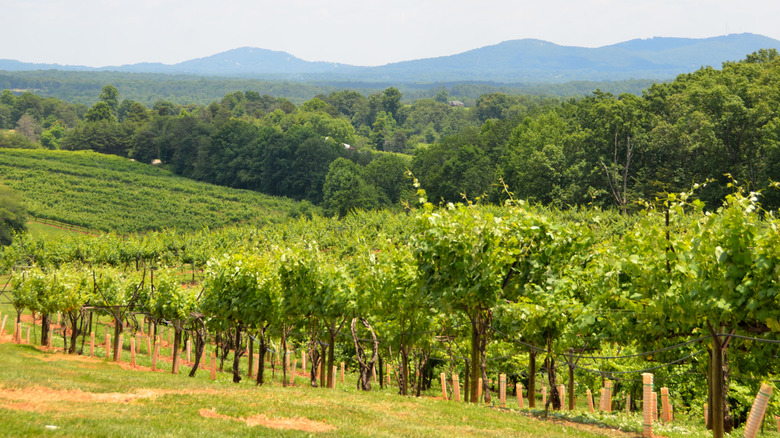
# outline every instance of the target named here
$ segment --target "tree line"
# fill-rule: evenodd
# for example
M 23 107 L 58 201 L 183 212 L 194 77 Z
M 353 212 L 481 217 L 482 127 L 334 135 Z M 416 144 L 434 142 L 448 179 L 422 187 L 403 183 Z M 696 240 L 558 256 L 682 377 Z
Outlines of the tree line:
M 519 198 L 564 207 L 595 205 L 627 211 L 637 208 L 637 202 L 660 194 L 685 190 L 697 182 L 710 182 L 699 194 L 711 208 L 719 205 L 732 178 L 763 194 L 766 208 L 777 208 L 780 198 L 776 190 L 764 190 L 778 180 L 779 109 L 780 97 L 774 83 L 780 64 L 780 56 L 772 49 L 749 54 L 743 61 L 725 63 L 720 70 L 706 67 L 667 83 L 651 85 L 641 96 L 630 94 L 615 95 L 597 90 L 588 97 L 564 100 L 493 93 L 480 96 L 471 108 L 452 106 L 444 89 L 433 98 L 403 104 L 400 90 L 392 87 L 367 96 L 351 89 L 322 94 L 297 106 L 288 100 L 251 91 L 230 93 L 208 105 L 179 105 L 160 100 L 151 108 L 120 97 L 116 87 L 105 86 L 97 103 L 88 108 L 26 93 L 18 97 L 6 89 L 0 101 L 0 122 L 46 147 L 74 150 L 87 149 L 124 156 L 148 163 L 158 161 L 178 174 L 203 181 L 307 201 L 323 207 L 328 214 L 342 214 L 351 209 L 399 205 L 409 191 L 403 173 L 408 167 L 434 199 L 449 202 L 480 197 L 499 204 L 504 199 L 503 183 Z M 5 135 L 0 143 L 24 143 L 12 135 Z

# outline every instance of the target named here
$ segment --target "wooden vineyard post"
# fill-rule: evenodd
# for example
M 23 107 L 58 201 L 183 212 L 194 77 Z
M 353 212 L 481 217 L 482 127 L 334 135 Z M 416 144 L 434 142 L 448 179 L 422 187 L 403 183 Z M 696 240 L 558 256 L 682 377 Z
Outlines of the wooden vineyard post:
M 135 337 L 131 337 L 130 340 L 130 346 L 131 360 L 131 364 L 134 368 L 136 366 L 136 362 L 135 341 Z
M 546 406 L 547 398 L 547 393 L 546 386 L 543 385 L 542 388 L 542 405 L 545 406 Z
M 335 377 L 337 374 L 337 369 L 336 365 L 333 365 L 332 370 L 333 379 L 331 379 L 330 386 L 328 386 L 332 389 L 335 389 Z
M 307 353 L 304 348 L 301 354 L 302 364 L 302 370 L 305 372 L 307 368 L 306 365 L 306 357 Z
M 562 384 L 558 386 L 559 398 L 560 400 L 561 410 L 563 410 L 565 405 L 565 385 Z
M 142 334 L 144 334 L 144 320 L 143 317 L 140 321 L 140 328 L 139 332 Z
M 708 404 L 704 404 L 704 411 L 705 427 L 709 427 L 709 413 Z
M 642 373 L 643 381 L 643 437 L 653 437 L 652 423 L 653 419 L 652 412 L 653 374 L 649 373 Z
M 289 381 L 290 385 L 294 385 L 295 381 L 295 376 L 297 365 L 297 359 L 294 359 L 293 362 L 290 377 Z
M 766 410 L 772 391 L 772 387 L 762 383 L 758 393 L 750 410 L 744 432 L 744 438 L 756 438 L 765 414 Z
M 376 365 L 372 366 L 372 381 L 375 382 L 377 381 Z
M 284 355 L 284 364 L 285 370 L 290 370 L 290 352 L 289 350 L 285 350 Z
M 191 341 L 192 340 L 188 339 L 186 345 L 186 351 L 187 359 L 187 363 L 191 363 Z
M 458 402 L 460 401 L 460 390 L 459 377 L 457 373 L 454 373 L 452 377 L 453 382 L 452 382 L 454 398 L 455 401 Z
M 119 333 L 118 338 L 118 347 L 117 345 L 118 351 L 117 350 L 116 360 L 117 362 L 121 362 L 122 358 L 123 348 L 123 335 Z
M 612 381 L 608 379 L 605 383 L 605 401 L 603 410 L 606 412 L 611 412 L 612 398 Z
M 341 383 L 344 383 L 345 381 L 345 362 L 341 362 L 341 375 L 340 373 L 341 379 Z
M 47 343 L 46 347 L 49 349 L 53 348 L 52 347 L 52 343 L 54 335 L 54 330 L 52 329 L 48 337 L 47 338 Z
M 670 415 L 669 404 L 669 391 L 667 387 L 661 387 L 662 411 L 662 421 L 665 423 L 669 423 L 671 419 Z
M 95 332 L 93 331 L 90 336 L 90 352 L 89 356 L 92 357 L 94 357 L 95 337 Z
M 500 374 L 499 381 L 499 397 L 501 409 L 506 407 L 506 375 L 504 374 Z
M 151 338 L 152 335 L 150 331 L 150 334 L 146 336 L 147 348 L 147 353 L 148 355 L 152 355 Z
M 111 336 L 109 333 L 106 333 L 105 338 L 106 359 L 110 359 L 111 355 L 111 346 L 110 342 Z
M 625 410 L 626 414 L 630 414 L 630 404 L 631 398 L 630 394 L 627 394 L 626 397 L 626 403 Z
M 445 373 L 441 373 L 440 375 L 442 392 L 443 398 L 445 400 L 447 400 L 446 378 L 446 377 Z
M 14 334 L 13 338 L 15 343 L 17 344 L 21 344 L 21 323 L 17 321 L 14 325 L 15 329 L 14 330 Z
M 594 411 L 594 406 L 593 402 L 592 393 L 590 389 L 588 389 L 587 388 L 586 393 L 589 409 L 589 410 L 592 414 Z
M 30 338 L 31 327 L 28 326 L 27 329 L 26 344 L 30 344 L 31 343 Z
M 522 384 L 518 382 L 517 384 L 516 382 L 516 391 L 519 409 L 524 409 L 524 402 L 522 393 L 523 389 L 523 388 Z
M 211 380 L 216 380 L 216 353 L 212 351 L 211 356 L 211 367 L 210 374 Z
M 4 329 L 7 321 L 8 315 L 4 315 L 2 320 L 2 324 L 0 326 L 0 335 L 1 337 L 4 332 Z
M 154 345 L 154 350 L 152 358 L 152 371 L 156 371 L 156 366 L 159 355 L 160 344 L 160 340 L 158 337 Z

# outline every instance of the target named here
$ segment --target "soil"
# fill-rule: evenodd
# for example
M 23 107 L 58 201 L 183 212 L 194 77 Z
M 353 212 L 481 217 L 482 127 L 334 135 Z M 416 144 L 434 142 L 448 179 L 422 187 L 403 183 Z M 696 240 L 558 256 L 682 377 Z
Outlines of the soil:
M 326 432 L 335 430 L 335 427 L 326 423 L 302 418 L 270 418 L 260 414 L 247 418 L 235 417 L 219 414 L 212 409 L 200 409 L 199 413 L 202 417 L 209 418 L 213 418 L 243 422 L 249 427 L 260 426 L 275 429 L 284 429 L 297 430 L 307 432 Z

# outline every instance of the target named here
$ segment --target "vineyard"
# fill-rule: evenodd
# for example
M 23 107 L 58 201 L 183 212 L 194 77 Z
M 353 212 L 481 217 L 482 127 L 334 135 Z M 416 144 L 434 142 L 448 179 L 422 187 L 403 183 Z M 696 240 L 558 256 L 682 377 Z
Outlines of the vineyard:
M 780 409 L 775 392 L 779 320 L 780 225 L 774 215 L 761 209 L 756 194 L 743 194 L 736 186 L 720 209 L 709 211 L 689 193 L 670 195 L 631 217 L 597 210 L 556 211 L 511 201 L 502 207 L 461 204 L 431 205 L 419 189 L 420 205 L 406 214 L 356 212 L 342 219 L 305 219 L 260 227 L 235 227 L 186 233 L 168 231 L 128 237 L 76 235 L 50 242 L 21 237 L 3 251 L 1 268 L 10 275 L 0 301 L 14 309 L 8 325 L 19 343 L 30 328 L 38 331 L 32 342 L 60 347 L 71 355 L 104 355 L 114 362 L 136 360 L 142 350 L 154 370 L 163 356 L 171 359 L 165 370 L 201 380 L 224 369 L 239 389 L 249 380 L 261 391 L 297 391 L 301 385 L 322 388 L 351 387 L 355 394 L 380 391 L 423 399 L 434 397 L 492 406 L 501 414 L 517 413 L 597 423 L 646 435 L 690 436 L 736 432 L 752 437 L 763 420 L 768 434 Z
M 128 159 L 85 151 L 81 152 L 13 149 L 0 149 L 0 182 L 12 188 L 22 195 L 31 215 L 39 218 L 50 219 L 95 230 L 125 233 L 172 228 L 183 230 L 196 230 L 207 226 L 216 227 L 241 223 L 261 223 L 281 221 L 294 205 L 294 201 L 264 195 L 254 192 L 210 185 L 179 177 L 166 170 L 134 162 Z

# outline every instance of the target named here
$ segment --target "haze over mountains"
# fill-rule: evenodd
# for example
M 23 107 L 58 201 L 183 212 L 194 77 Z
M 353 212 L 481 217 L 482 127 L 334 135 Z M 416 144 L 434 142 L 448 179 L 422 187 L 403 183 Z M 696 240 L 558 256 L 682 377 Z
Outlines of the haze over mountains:
M 289 53 L 258 48 L 244 47 L 176 64 L 146 63 L 98 68 L 79 66 L 65 66 L 54 64 L 38 64 L 0 59 L 0 70 L 13 71 L 44 70 L 51 69 L 71 71 L 107 71 L 157 73 L 295 80 L 384 82 L 492 81 L 505 83 L 625 80 L 635 78 L 664 80 L 708 65 L 719 68 L 724 61 L 736 61 L 759 49 L 780 49 L 780 41 L 760 35 L 745 33 L 700 39 L 658 37 L 647 39 L 637 39 L 598 48 L 563 46 L 541 40 L 527 39 L 507 41 L 449 56 L 406 61 L 374 67 L 365 67 L 334 63 L 305 61 Z

